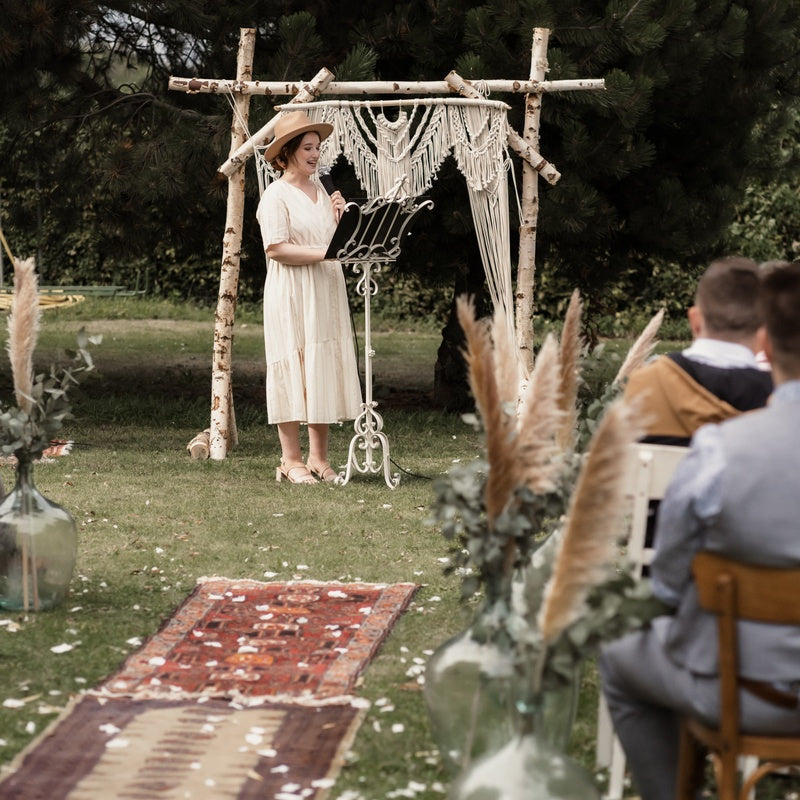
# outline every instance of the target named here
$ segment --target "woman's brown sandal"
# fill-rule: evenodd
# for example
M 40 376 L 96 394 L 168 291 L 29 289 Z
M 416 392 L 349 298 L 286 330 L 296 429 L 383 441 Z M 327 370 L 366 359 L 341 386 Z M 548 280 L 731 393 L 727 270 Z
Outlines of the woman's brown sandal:
M 276 480 L 279 484 L 284 478 L 294 484 L 315 484 L 318 482 L 308 467 L 301 462 L 293 463 L 286 463 L 282 462 L 276 469 Z
M 338 476 L 335 470 L 331 467 L 329 463 L 325 462 L 318 464 L 312 463 L 310 459 L 306 465 L 312 476 L 324 482 L 335 482 Z

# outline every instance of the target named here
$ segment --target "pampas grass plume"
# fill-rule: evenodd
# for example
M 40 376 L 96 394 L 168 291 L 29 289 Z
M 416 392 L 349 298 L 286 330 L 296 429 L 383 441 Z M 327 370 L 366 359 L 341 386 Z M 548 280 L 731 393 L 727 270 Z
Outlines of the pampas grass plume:
M 613 382 L 617 385 L 621 383 L 636 369 L 643 365 L 650 356 L 657 343 L 656 335 L 663 321 L 665 310 L 661 309 L 653 316 L 629 350 Z
M 458 318 L 465 335 L 467 346 L 465 356 L 468 368 L 470 385 L 485 428 L 488 461 L 490 465 L 486 488 L 486 507 L 490 525 L 502 512 L 511 497 L 517 483 L 513 419 L 503 406 L 498 390 L 490 331 L 486 325 L 476 320 L 474 304 L 468 298 L 458 297 L 456 306 Z
M 582 311 L 582 302 L 579 290 L 575 289 L 572 293 L 565 317 L 560 344 L 560 404 L 563 414 L 563 418 L 558 434 L 558 440 L 562 450 L 570 449 L 574 441 L 577 413 L 577 394 L 580 352 L 580 335 Z
M 593 586 L 602 580 L 614 556 L 623 516 L 624 483 L 630 445 L 638 438 L 639 431 L 630 407 L 622 400 L 617 400 L 607 410 L 593 437 L 586 459 L 582 467 L 571 499 L 566 526 L 551 576 L 546 586 L 537 622 L 544 641 L 549 644 L 555 640 L 581 613 L 586 596 Z
M 535 493 L 544 493 L 553 490 L 555 476 L 562 466 L 559 457 L 561 450 L 556 439 L 556 432 L 560 429 L 563 417 L 563 411 L 560 406 L 560 372 L 558 345 L 552 334 L 548 334 L 538 354 L 528 387 L 522 399 L 517 423 L 518 435 L 518 459 L 521 483 L 527 486 Z
M 38 336 L 40 315 L 38 292 L 38 281 L 35 270 L 35 258 L 30 258 L 25 260 L 15 259 L 14 268 L 14 289 L 8 321 L 8 336 L 7 349 L 11 366 L 16 402 L 19 408 L 29 415 L 32 407 L 33 369 L 33 358 Z

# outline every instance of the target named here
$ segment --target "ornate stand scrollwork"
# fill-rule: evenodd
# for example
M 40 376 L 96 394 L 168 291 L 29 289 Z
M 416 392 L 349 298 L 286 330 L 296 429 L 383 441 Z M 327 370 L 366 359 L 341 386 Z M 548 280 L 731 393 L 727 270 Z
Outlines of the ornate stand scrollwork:
M 348 204 L 327 256 L 338 259 L 344 264 L 350 264 L 356 274 L 361 273 L 355 291 L 364 298 L 365 318 L 364 348 L 365 362 L 365 401 L 361 404 L 362 410 L 354 423 L 355 434 L 350 443 L 346 468 L 338 475 L 337 484 L 344 485 L 349 481 L 354 471 L 363 474 L 376 474 L 383 470 L 385 480 L 390 489 L 398 488 L 400 473 L 391 474 L 389 441 L 383 430 L 383 418 L 376 410 L 377 404 L 372 397 L 372 360 L 375 354 L 371 341 L 371 299 L 379 289 L 374 275 L 380 273 L 382 265 L 394 262 L 398 257 L 410 223 L 420 209 L 433 207 L 432 201 L 426 200 L 418 203 L 411 197 L 394 198 L 391 192 L 388 197 L 379 197 L 361 207 L 354 203 Z M 383 453 L 380 458 L 375 455 L 379 449 Z

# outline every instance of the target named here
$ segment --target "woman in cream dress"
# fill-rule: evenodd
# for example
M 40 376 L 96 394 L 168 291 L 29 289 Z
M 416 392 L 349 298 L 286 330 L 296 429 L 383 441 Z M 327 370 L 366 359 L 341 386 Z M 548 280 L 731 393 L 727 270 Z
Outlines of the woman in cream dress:
M 336 474 L 328 462 L 329 424 L 356 417 L 361 412 L 361 392 L 352 336 L 345 282 L 340 262 L 323 259 L 345 202 L 339 191 L 329 196 L 315 179 L 321 141 L 331 133 L 331 125 L 311 122 L 302 110 L 283 115 L 275 125 L 276 136 L 264 155 L 283 175 L 264 190 L 257 212 L 267 259 L 267 272 L 264 295 L 264 329 L 267 372 L 266 394 L 269 423 L 277 425 L 282 452 L 281 463 L 276 472 L 276 479 L 300 483 L 335 480 Z M 307 462 L 303 461 L 299 435 L 301 423 L 308 423 L 309 452 Z

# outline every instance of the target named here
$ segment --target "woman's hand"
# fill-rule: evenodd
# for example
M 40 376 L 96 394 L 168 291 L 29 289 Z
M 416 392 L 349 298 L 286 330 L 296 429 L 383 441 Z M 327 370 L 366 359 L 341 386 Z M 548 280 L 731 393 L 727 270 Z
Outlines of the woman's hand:
M 340 191 L 336 190 L 333 194 L 329 195 L 334 211 L 335 218 L 337 222 L 340 220 L 346 204 L 346 202 Z

